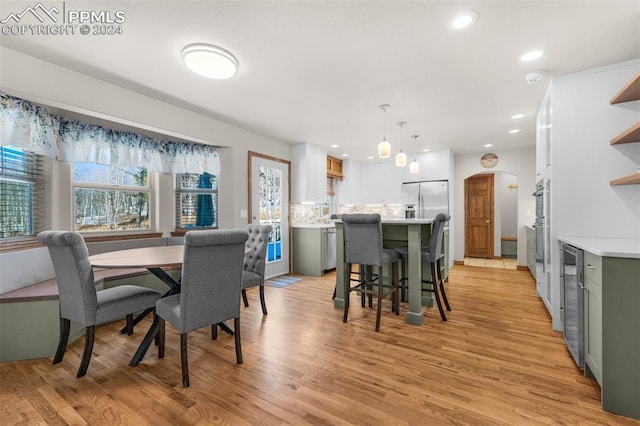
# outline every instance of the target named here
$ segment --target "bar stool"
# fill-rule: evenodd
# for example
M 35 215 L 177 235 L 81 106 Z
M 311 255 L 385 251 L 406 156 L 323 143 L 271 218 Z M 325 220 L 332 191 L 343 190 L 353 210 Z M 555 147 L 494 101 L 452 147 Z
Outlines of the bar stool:
M 343 214 L 342 219 L 344 225 L 346 270 L 350 278 L 353 264 L 357 264 L 364 268 L 364 274 L 360 274 L 356 284 L 351 286 L 352 279 L 345 280 L 344 291 L 344 297 L 345 301 L 343 322 L 347 322 L 349 306 L 349 296 L 351 292 L 355 291 L 363 295 L 362 303 L 364 307 L 364 296 L 369 294 L 371 307 L 371 298 L 377 294 L 377 307 L 375 331 L 379 332 L 381 314 L 382 298 L 391 295 L 392 299 L 392 312 L 399 316 L 398 284 L 398 257 L 395 251 L 383 248 L 381 219 L 379 214 Z M 385 265 L 391 265 L 391 285 L 384 286 L 383 268 Z M 374 266 L 378 268 L 376 277 L 373 273 Z
M 430 245 L 421 247 L 421 259 L 423 263 L 429 263 L 431 270 L 431 280 L 422 280 L 422 283 L 430 284 L 429 288 L 422 287 L 422 291 L 434 293 L 436 301 L 442 320 L 447 321 L 440 297 L 440 292 L 447 311 L 451 311 L 451 309 L 446 295 L 441 272 L 441 262 L 444 256 L 442 252 L 442 244 L 445 225 L 451 218 L 450 214 L 439 213 L 435 218 L 433 224 L 429 244 Z M 406 263 L 408 259 L 408 246 L 395 248 L 395 250 L 402 265 L 402 276 L 399 282 L 399 287 L 403 293 L 409 287 L 406 283 L 408 279 L 406 268 Z

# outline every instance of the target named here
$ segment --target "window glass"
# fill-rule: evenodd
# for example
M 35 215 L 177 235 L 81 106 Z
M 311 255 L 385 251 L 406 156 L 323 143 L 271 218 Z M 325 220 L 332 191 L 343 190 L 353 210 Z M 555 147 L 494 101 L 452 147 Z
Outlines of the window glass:
M 6 239 L 32 236 L 39 231 L 43 216 L 42 209 L 37 206 L 43 205 L 44 192 L 42 189 L 43 181 L 39 158 L 34 154 L 25 152 L 19 149 L 4 145 L 0 150 L 0 239 Z
M 210 228 L 218 228 L 217 214 L 218 208 L 218 198 L 217 177 L 208 173 L 199 174 L 195 173 L 182 173 L 176 175 L 176 229 L 183 229 Z
M 103 165 L 95 163 L 73 163 L 74 200 L 75 214 L 74 229 L 80 232 L 92 232 L 142 230 L 150 230 L 150 189 L 148 185 L 148 174 L 146 169 L 141 167 L 123 167 Z

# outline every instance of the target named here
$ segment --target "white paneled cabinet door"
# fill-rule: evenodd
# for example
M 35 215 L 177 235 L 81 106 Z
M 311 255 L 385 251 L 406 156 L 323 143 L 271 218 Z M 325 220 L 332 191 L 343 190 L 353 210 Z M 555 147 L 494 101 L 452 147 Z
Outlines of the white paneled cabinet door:
M 289 229 L 289 163 L 277 161 L 257 156 L 251 156 L 251 224 L 269 224 L 274 228 L 270 235 L 268 246 L 265 273 L 265 277 L 269 278 L 289 273 L 289 246 L 290 242 Z

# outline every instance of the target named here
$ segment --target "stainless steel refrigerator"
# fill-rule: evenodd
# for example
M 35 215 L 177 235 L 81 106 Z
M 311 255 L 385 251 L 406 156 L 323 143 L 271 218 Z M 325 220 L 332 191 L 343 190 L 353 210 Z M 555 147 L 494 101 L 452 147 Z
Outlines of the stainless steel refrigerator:
M 449 185 L 448 180 L 432 181 L 406 182 L 402 184 L 401 197 L 405 218 L 433 218 L 439 213 L 449 213 Z

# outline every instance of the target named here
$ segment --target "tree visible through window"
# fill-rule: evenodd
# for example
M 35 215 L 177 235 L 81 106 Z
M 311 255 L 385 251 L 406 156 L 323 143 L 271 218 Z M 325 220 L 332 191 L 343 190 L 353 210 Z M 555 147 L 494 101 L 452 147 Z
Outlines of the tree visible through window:
M 34 154 L 25 152 L 20 149 L 3 145 L 0 149 L 0 239 L 6 239 L 32 236 L 39 231 L 42 214 L 42 209 L 37 207 L 43 205 L 42 176 L 40 171 L 38 157 Z
M 211 228 L 218 228 L 217 214 L 218 206 L 218 196 L 217 177 L 206 172 L 202 174 L 194 173 L 184 173 L 176 174 L 176 229 L 182 229 Z
M 90 232 L 136 230 L 150 230 L 149 210 L 150 202 L 150 189 L 148 183 L 147 169 L 140 167 L 121 167 L 91 163 L 73 163 L 74 202 L 75 206 L 75 220 L 74 229 L 80 232 Z

